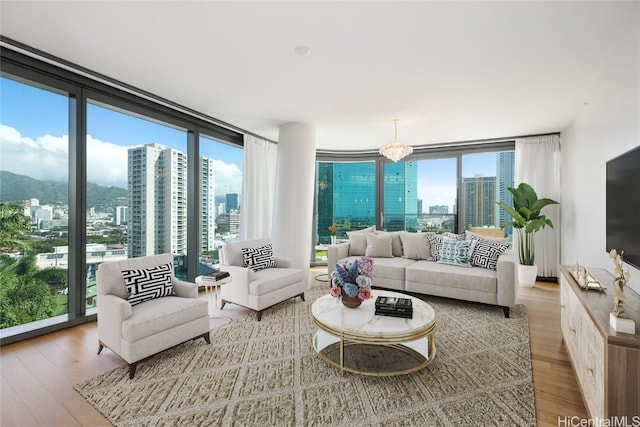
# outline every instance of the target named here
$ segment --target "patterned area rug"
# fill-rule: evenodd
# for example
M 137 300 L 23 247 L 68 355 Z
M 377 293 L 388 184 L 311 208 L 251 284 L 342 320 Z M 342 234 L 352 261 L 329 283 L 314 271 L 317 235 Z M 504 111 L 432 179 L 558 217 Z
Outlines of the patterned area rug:
M 512 309 L 511 319 L 505 319 L 501 308 L 432 297 L 423 297 L 434 308 L 437 318 L 436 346 L 437 354 L 433 363 L 420 372 L 404 376 L 370 377 L 347 373 L 343 376 L 316 355 L 311 344 L 315 329 L 310 312 L 311 303 L 327 291 L 327 284 L 317 283 L 306 294 L 307 303 L 297 299 L 284 302 L 265 312 L 260 323 L 251 313 L 211 332 L 212 345 L 206 345 L 202 339 L 169 350 L 139 365 L 134 380 L 129 380 L 127 367 L 118 368 L 75 386 L 76 391 L 117 426 L 343 426 L 437 426 L 486 425 L 522 426 L 535 425 L 535 409 L 526 307 L 518 306 Z

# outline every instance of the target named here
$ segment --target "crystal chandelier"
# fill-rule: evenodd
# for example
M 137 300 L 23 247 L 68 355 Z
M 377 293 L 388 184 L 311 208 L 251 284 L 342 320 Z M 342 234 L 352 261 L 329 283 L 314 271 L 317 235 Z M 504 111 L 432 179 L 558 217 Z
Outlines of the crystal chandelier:
M 400 160 L 413 152 L 413 148 L 406 144 L 399 141 L 397 135 L 397 125 L 398 119 L 394 119 L 395 129 L 395 133 L 394 140 L 390 143 L 386 145 L 379 149 L 379 153 L 390 160 L 396 162 Z

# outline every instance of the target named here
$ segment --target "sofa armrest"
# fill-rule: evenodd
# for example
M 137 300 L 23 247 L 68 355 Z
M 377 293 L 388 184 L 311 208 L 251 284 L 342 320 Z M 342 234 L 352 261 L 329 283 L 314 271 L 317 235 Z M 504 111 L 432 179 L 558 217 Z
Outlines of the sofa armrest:
M 290 258 L 274 257 L 275 263 L 275 267 L 278 268 L 293 268 L 293 259 Z
M 508 307 L 514 307 L 517 293 L 517 270 L 519 262 L 516 253 L 512 250 L 508 250 L 501 255 L 498 259 L 497 270 L 497 297 L 499 306 Z
M 126 300 L 111 294 L 98 294 L 98 338 L 105 345 L 119 354 L 121 345 L 122 327 L 122 322 L 132 315 L 132 308 L 130 303 Z
M 345 242 L 335 245 L 330 245 L 328 248 L 327 260 L 328 266 L 328 274 L 330 278 L 335 265 L 338 261 L 347 257 L 349 253 L 350 242 Z
M 176 296 L 184 298 L 198 298 L 198 286 L 194 283 L 183 281 L 176 278 L 172 276 L 172 283 Z
M 254 276 L 252 270 L 246 267 L 232 266 L 226 266 L 220 266 L 225 271 L 229 272 L 231 278 L 231 282 L 220 287 L 220 294 L 222 299 L 234 302 L 235 304 L 246 305 L 248 301 L 249 289 L 249 284 Z

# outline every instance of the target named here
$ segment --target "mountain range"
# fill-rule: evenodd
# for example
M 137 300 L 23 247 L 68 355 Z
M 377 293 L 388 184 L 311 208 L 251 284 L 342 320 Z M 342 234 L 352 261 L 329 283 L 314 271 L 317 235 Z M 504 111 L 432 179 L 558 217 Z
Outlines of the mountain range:
M 22 204 L 23 200 L 37 198 L 41 205 L 68 205 L 68 183 L 44 180 L 38 180 L 27 176 L 16 174 L 6 171 L 0 171 L 0 203 L 7 203 Z M 87 182 L 87 208 L 95 207 L 96 211 L 104 211 L 119 205 L 126 205 L 127 189 L 115 187 L 109 187 Z

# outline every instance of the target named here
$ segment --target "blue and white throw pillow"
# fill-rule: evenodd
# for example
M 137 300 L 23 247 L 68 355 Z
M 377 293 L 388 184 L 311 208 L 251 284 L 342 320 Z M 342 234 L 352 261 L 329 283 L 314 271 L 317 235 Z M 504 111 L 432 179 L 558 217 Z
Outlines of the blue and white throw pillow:
M 123 270 L 122 274 L 129 296 L 128 301 L 133 306 L 152 299 L 174 295 L 174 291 L 171 278 L 173 273 L 173 265 L 171 263 L 161 265 L 144 269 Z
M 470 254 L 473 252 L 475 243 L 473 240 L 466 240 L 462 241 L 454 240 L 446 237 L 442 239 L 442 247 L 441 247 L 437 262 L 440 263 L 449 264 L 466 267 L 471 267 L 470 258 Z
M 507 249 L 508 245 L 500 242 L 474 238 L 472 240 L 476 241 L 471 260 L 471 264 L 474 266 L 485 268 L 493 270 L 497 270 L 497 265 L 498 257 L 504 253 Z
M 260 247 L 250 248 L 243 248 L 241 249 L 245 266 L 254 271 L 275 267 L 275 260 L 273 254 L 272 244 L 268 244 Z

